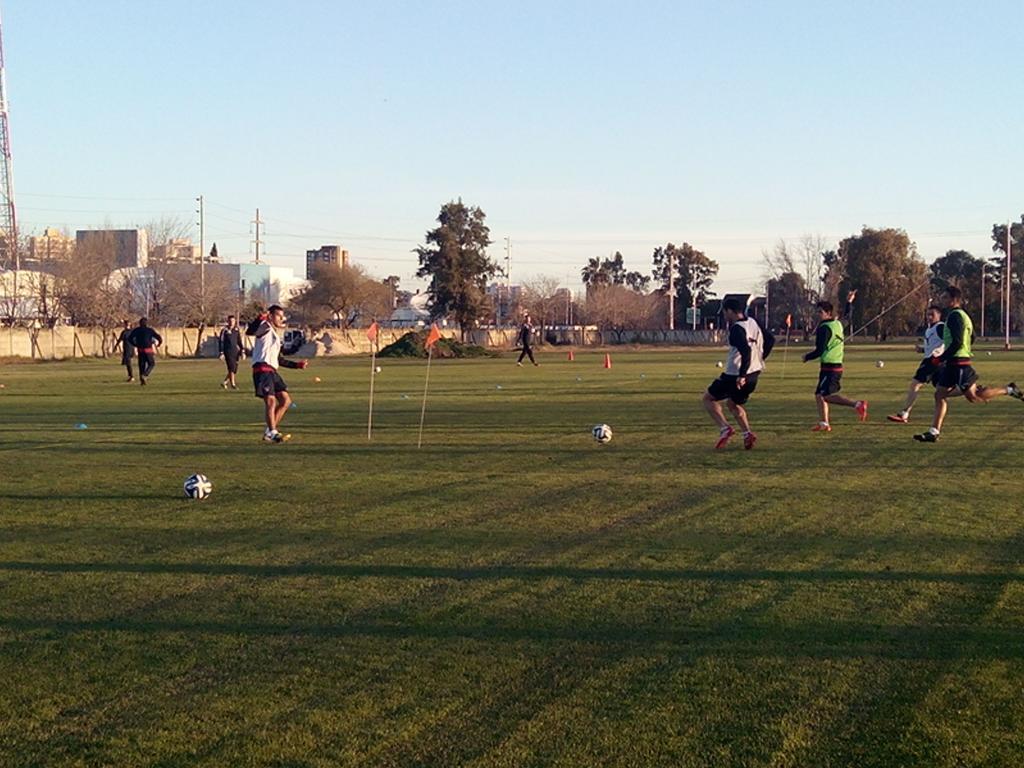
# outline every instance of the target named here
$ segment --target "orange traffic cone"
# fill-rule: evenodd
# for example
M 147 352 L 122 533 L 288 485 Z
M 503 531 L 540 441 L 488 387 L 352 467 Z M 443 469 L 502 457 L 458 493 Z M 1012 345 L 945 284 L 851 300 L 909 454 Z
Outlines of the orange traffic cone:
M 568 356 L 567 357 L 568 361 L 575 361 L 574 352 L 571 348 L 568 352 Z
M 605 354 L 605 355 L 603 368 L 608 369 L 612 369 L 612 363 L 609 352 Z

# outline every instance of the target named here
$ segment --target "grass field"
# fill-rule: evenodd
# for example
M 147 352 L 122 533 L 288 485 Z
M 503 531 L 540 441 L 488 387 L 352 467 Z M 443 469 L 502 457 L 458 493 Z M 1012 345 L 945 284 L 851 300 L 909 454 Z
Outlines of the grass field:
M 886 423 L 917 363 L 912 349 L 892 347 L 850 351 L 844 392 L 872 400 L 872 421 L 859 425 L 850 409 L 836 409 L 831 435 L 813 435 L 815 370 L 791 350 L 783 381 L 780 349 L 749 408 L 761 442 L 755 451 L 710 451 L 716 432 L 698 403 L 722 352 L 613 352 L 614 369 L 602 371 L 598 354 L 544 356 L 540 369 L 517 369 L 509 358 L 435 363 L 424 449 L 415 448 L 424 363 L 382 361 L 374 442 L 365 440 L 368 360 L 318 361 L 306 372 L 285 371 L 297 404 L 286 423 L 295 440 L 281 447 L 261 444 L 260 410 L 245 376 L 241 392 L 221 392 L 219 362 L 161 362 L 148 389 L 123 383 L 115 361 L 0 366 L 0 710 L 0 766 L 31 766 L 1019 766 L 1024 764 L 1024 405 L 1008 398 L 981 407 L 954 400 L 942 443 L 928 447 L 910 439 L 930 422 L 931 396 L 922 399 L 911 427 Z M 977 362 L 983 381 L 1024 380 L 1024 354 L 998 352 Z M 195 470 L 210 475 L 215 494 L 200 504 L 181 497 L 181 481 Z M 597 422 L 612 424 L 616 439 L 602 448 L 589 437 Z

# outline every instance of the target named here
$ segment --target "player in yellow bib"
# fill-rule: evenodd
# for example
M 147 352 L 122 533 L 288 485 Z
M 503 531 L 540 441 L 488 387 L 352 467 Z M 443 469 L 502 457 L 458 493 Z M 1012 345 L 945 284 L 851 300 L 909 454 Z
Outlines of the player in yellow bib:
M 816 334 L 816 347 L 803 357 L 804 362 L 820 358 L 820 371 L 815 393 L 819 416 L 819 421 L 811 430 L 817 432 L 831 432 L 829 404 L 850 407 L 855 410 L 860 421 L 866 421 L 868 416 L 868 402 L 864 400 L 852 400 L 840 394 L 844 355 L 844 331 L 842 321 L 836 318 L 832 302 L 823 300 L 816 303 L 820 321 Z M 856 296 L 855 290 L 848 293 L 845 316 L 849 312 L 849 308 Z
M 932 427 L 925 433 L 914 435 L 915 441 L 927 443 L 937 442 L 948 410 L 948 399 L 962 395 L 971 403 L 984 403 L 1001 396 L 1008 395 L 1024 401 L 1024 393 L 1012 382 L 1005 387 L 987 387 L 979 384 L 977 374 L 972 365 L 973 324 L 970 317 L 962 308 L 962 292 L 957 286 L 948 286 L 944 292 L 948 312 L 945 322 L 944 338 L 945 350 L 941 356 L 944 366 L 938 376 L 935 397 L 935 413 Z

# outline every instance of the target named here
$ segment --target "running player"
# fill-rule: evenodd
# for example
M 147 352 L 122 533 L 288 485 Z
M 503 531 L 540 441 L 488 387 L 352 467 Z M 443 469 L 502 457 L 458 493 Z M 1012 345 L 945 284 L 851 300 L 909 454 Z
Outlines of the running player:
M 927 325 L 924 336 L 924 357 L 910 382 L 904 406 L 897 414 L 888 415 L 889 422 L 908 423 L 911 410 L 922 387 L 929 382 L 935 385 L 943 364 L 941 356 L 945 350 L 943 338 L 945 325 L 941 320 L 942 313 L 940 307 L 933 305 L 926 310 L 926 319 Z
M 861 422 L 868 420 L 868 402 L 864 400 L 851 400 L 839 394 L 843 369 L 844 353 L 844 329 L 841 321 L 835 317 L 834 308 L 831 302 L 823 300 L 816 303 L 820 321 L 816 334 L 816 347 L 803 357 L 804 362 L 820 358 L 820 372 L 815 392 L 819 416 L 819 421 L 811 430 L 817 432 L 830 432 L 829 404 L 854 408 Z M 856 296 L 856 289 L 849 292 L 844 316 L 849 315 L 849 309 Z
M 525 312 L 518 336 L 518 340 L 522 347 L 522 351 L 516 364 L 521 368 L 524 357 L 528 356 L 531 362 L 534 366 L 538 366 L 532 350 L 532 337 L 534 329 L 530 317 L 529 312 Z
M 744 449 L 751 450 L 758 439 L 752 430 L 744 407 L 756 387 L 759 374 L 765 367 L 764 362 L 772 350 L 775 340 L 770 331 L 762 329 L 755 319 L 746 317 L 743 303 L 731 297 L 723 302 L 723 310 L 726 320 L 730 323 L 729 338 L 730 347 L 725 372 L 710 384 L 702 399 L 703 406 L 720 430 L 720 434 L 715 449 L 723 449 L 736 431 L 724 416 L 720 402 L 724 399 L 743 432 Z
M 962 291 L 955 286 L 948 286 L 943 293 L 949 310 L 945 321 L 944 338 L 945 349 L 941 356 L 945 364 L 938 377 L 935 395 L 935 413 L 932 427 L 925 433 L 914 435 L 916 442 L 934 443 L 938 441 L 948 408 L 948 399 L 962 395 L 971 403 L 985 403 L 997 397 L 1008 395 L 1024 401 L 1024 394 L 1013 382 L 1004 387 L 986 387 L 979 384 L 977 374 L 972 365 L 973 324 L 969 316 L 962 308 Z
M 229 385 L 233 390 L 237 389 L 236 376 L 240 359 L 244 353 L 244 348 L 241 334 L 234 315 L 229 315 L 227 319 L 227 326 L 222 329 L 218 337 L 219 355 L 224 360 L 227 371 L 226 377 L 222 382 L 222 388 L 227 389 Z
M 264 401 L 266 428 L 262 439 L 267 442 L 281 443 L 290 439 L 290 435 L 279 432 L 278 427 L 292 402 L 285 383 L 278 373 L 278 366 L 304 370 L 308 365 L 308 361 L 293 362 L 282 357 L 282 332 L 286 325 L 284 309 L 278 305 L 272 305 L 266 312 L 259 315 L 248 326 L 245 334 L 256 337 L 251 354 L 254 386 L 256 396 Z
M 128 320 L 123 320 L 122 330 L 114 347 L 115 352 L 120 345 L 121 349 L 121 365 L 126 368 L 128 376 L 126 382 L 134 382 L 134 375 L 132 362 L 135 352 L 135 350 L 130 340 L 131 332 L 130 324 Z
M 146 386 L 148 378 L 151 374 L 156 364 L 156 351 L 162 344 L 162 338 L 158 332 L 148 326 L 148 319 L 144 317 L 139 320 L 138 326 L 129 334 L 129 341 L 138 350 L 139 366 L 139 378 L 141 386 Z

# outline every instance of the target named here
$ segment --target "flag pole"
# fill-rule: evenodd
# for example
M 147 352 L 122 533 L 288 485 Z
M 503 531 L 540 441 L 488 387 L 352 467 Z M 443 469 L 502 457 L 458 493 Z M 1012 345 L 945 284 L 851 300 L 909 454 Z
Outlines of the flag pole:
M 374 391 L 375 369 L 376 366 L 375 361 L 376 345 L 371 342 L 371 356 L 370 377 L 369 400 L 368 427 L 367 437 L 368 441 L 372 441 L 372 421 L 373 413 Z
M 790 337 L 790 329 L 787 325 L 786 340 L 785 338 L 784 353 L 782 371 L 781 379 L 785 379 L 786 366 L 788 355 L 788 348 Z
M 432 357 L 432 353 L 433 345 L 428 345 L 428 360 L 422 404 L 417 449 L 421 448 L 425 416 L 425 412 L 429 382 L 429 376 Z
M 376 363 L 375 361 L 379 335 L 379 326 L 375 320 L 367 330 L 367 337 L 371 344 L 371 355 L 370 378 L 368 421 L 367 437 L 368 441 L 372 441 L 372 424 Z

